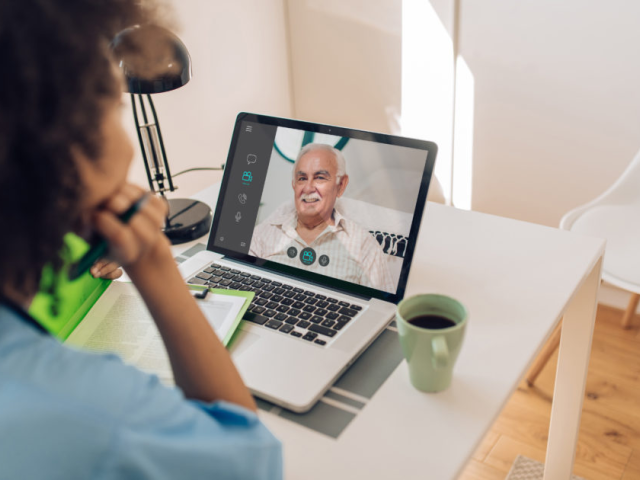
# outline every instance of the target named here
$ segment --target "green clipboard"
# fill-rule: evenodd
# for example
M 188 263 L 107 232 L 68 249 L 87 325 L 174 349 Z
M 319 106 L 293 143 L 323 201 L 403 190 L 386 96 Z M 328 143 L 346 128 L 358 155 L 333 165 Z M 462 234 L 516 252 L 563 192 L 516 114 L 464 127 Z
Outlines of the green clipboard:
M 67 273 L 69 266 L 81 258 L 90 248 L 89 244 L 79 237 L 73 234 L 67 234 L 64 239 L 65 245 L 63 256 L 64 264 L 60 272 L 54 272 L 51 267 L 46 267 L 43 272 L 41 284 L 41 290 L 34 299 L 29 309 L 30 315 L 35 319 L 48 331 L 60 340 L 64 342 L 84 318 L 112 282 L 110 280 L 96 279 L 88 272 L 73 281 L 69 281 Z M 208 289 L 213 293 L 223 295 L 243 297 L 246 299 L 239 313 L 222 341 L 226 348 L 234 338 L 239 325 L 255 294 L 250 292 L 221 289 Z M 47 291 L 55 278 L 55 296 Z M 203 290 L 204 286 L 189 286 L 193 290 Z M 55 305 L 56 309 L 51 308 Z
M 48 331 L 62 341 L 66 339 L 81 321 L 108 287 L 112 281 L 103 279 L 97 279 L 87 272 L 74 281 L 69 281 L 67 273 L 69 266 L 83 256 L 90 248 L 89 244 L 79 237 L 73 234 L 67 234 L 64 239 L 64 249 L 63 254 L 64 265 L 60 272 L 56 272 L 48 265 L 43 271 L 40 292 L 36 295 L 29 309 L 30 315 L 35 319 Z M 53 294 L 48 292 L 50 284 L 55 284 L 56 300 Z

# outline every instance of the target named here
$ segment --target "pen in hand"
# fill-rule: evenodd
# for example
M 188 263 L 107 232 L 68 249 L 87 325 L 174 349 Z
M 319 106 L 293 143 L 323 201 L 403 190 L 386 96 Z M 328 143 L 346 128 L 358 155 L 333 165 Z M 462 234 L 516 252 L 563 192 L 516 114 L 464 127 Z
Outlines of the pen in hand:
M 78 278 L 88 271 L 97 260 L 105 256 L 108 250 L 108 243 L 104 240 L 102 240 L 94 246 L 76 263 L 72 265 L 69 270 L 69 279 L 74 280 Z M 131 207 L 121 214 L 118 217 L 120 221 L 126 224 L 145 204 L 149 199 L 151 195 L 151 192 L 146 192 L 142 197 L 135 202 Z

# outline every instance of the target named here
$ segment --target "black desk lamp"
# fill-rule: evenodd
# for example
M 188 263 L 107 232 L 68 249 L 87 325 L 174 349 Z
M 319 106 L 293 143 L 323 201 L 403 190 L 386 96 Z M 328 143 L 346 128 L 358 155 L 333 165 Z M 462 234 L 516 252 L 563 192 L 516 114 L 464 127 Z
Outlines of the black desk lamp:
M 189 82 L 192 76 L 190 56 L 185 46 L 178 37 L 166 29 L 153 25 L 130 27 L 120 32 L 114 39 L 111 46 L 115 58 L 125 77 L 127 90 L 131 95 L 133 113 L 150 189 L 164 197 L 164 192 L 177 190 L 173 184 L 156 110 L 150 94 L 166 92 L 179 88 Z M 202 202 L 188 199 L 167 199 L 169 206 L 169 213 L 165 225 L 164 232 L 174 245 L 190 241 L 208 233 L 212 220 L 212 213 L 210 208 Z M 153 118 L 148 115 L 145 103 L 149 105 Z M 141 122 L 139 110 L 142 116 Z

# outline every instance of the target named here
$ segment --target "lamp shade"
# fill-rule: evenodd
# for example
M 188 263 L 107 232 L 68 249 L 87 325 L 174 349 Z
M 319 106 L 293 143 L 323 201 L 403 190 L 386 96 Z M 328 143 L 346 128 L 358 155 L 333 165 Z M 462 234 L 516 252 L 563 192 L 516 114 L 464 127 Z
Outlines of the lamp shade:
M 119 32 L 112 42 L 112 51 L 118 65 L 124 74 L 128 92 L 135 94 L 150 94 L 166 92 L 179 88 L 189 82 L 192 76 L 191 58 L 185 45 L 177 36 L 165 28 L 155 25 L 136 25 Z

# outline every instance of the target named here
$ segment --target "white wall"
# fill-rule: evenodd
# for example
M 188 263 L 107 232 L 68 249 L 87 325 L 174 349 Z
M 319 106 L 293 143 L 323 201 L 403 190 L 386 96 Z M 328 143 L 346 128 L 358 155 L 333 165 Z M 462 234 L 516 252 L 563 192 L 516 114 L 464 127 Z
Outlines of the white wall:
M 475 79 L 475 117 L 473 190 L 472 209 L 539 223 L 556 226 L 564 213 L 596 196 L 618 177 L 640 146 L 640 29 L 637 24 L 640 17 L 640 3 L 621 0 L 602 2 L 571 0 L 556 1 L 462 0 L 460 14 L 460 50 Z
M 442 185 L 447 202 L 451 200 L 452 180 L 452 152 L 454 97 L 454 47 L 452 39 L 453 13 L 451 2 L 447 0 L 439 0 L 431 3 L 423 0 L 403 0 L 401 4 L 402 17 L 401 118 L 401 133 L 405 136 L 433 141 L 439 146 L 434 173 Z
M 386 133 L 392 133 L 397 127 L 397 117 L 400 113 L 401 27 L 401 0 L 287 0 L 291 43 L 291 67 L 295 117 L 300 119 Z
M 220 166 L 226 159 L 235 118 L 238 112 L 245 111 L 288 117 L 292 114 L 283 0 L 236 0 L 232 2 L 197 0 L 177 0 L 172 3 L 180 25 L 178 34 L 186 45 L 192 58 L 194 76 L 192 81 L 178 90 L 153 96 L 156 105 L 172 173 L 188 168 L 204 166 Z M 174 183 L 180 188 L 170 196 L 186 197 L 220 180 L 221 172 L 192 172 L 178 177 Z M 138 151 L 130 175 L 131 180 L 146 187 L 147 182 L 130 109 L 125 114 L 125 122 Z

